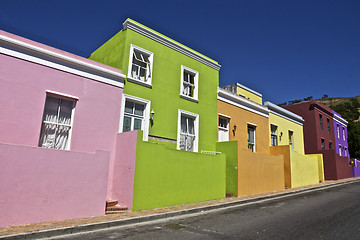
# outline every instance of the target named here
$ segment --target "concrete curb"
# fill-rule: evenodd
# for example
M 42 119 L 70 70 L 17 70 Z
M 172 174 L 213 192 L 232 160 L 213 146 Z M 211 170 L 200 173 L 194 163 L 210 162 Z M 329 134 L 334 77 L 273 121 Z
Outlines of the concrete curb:
M 214 211 L 215 210 L 233 207 L 239 207 L 246 204 L 255 203 L 263 201 L 286 197 L 319 190 L 335 187 L 342 185 L 360 182 L 360 178 L 339 182 L 333 183 L 326 185 L 318 186 L 297 190 L 282 193 L 272 194 L 264 196 L 248 199 L 239 200 L 230 202 L 217 204 L 195 208 L 186 209 L 177 211 L 144 216 L 98 223 L 94 223 L 62 228 L 58 228 L 38 231 L 21 233 L 17 234 L 0 236 L 0 240 L 7 239 L 34 239 L 47 238 L 69 234 L 82 233 L 92 231 L 105 229 L 113 227 L 117 227 L 134 224 L 141 223 L 184 215 L 189 215 L 204 212 Z

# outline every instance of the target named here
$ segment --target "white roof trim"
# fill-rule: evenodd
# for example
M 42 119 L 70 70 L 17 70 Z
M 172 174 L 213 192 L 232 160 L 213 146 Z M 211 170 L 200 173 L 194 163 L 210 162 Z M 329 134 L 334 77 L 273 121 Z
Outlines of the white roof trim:
M 217 99 L 233 105 L 238 107 L 249 111 L 268 118 L 269 116 L 269 112 L 268 108 L 249 100 L 239 96 L 233 94 L 228 92 L 224 89 L 218 88 L 218 92 Z
M 60 70 L 78 75 L 92 79 L 97 81 L 116 86 L 123 87 L 127 75 L 114 71 L 89 63 L 64 55 L 27 43 L 2 35 L 0 35 L 0 53 L 15 57 Z
M 179 52 L 196 60 L 202 63 L 219 71 L 221 67 L 219 64 L 206 58 L 198 53 L 187 48 L 156 33 L 134 22 L 129 19 L 127 19 L 123 24 L 123 30 L 130 29 L 145 36 L 158 42 Z
M 262 97 L 262 94 L 255 91 L 239 83 L 237 83 L 237 86 L 246 90 L 260 97 Z
M 333 119 L 338 122 L 344 125 L 345 126 L 347 126 L 348 122 L 346 120 L 335 113 L 333 115 Z
M 274 104 L 268 101 L 264 103 L 264 106 L 269 107 L 267 108 L 271 111 L 269 112 L 272 113 L 286 119 L 296 123 L 300 125 L 303 125 L 304 119 L 300 116 L 289 111 Z

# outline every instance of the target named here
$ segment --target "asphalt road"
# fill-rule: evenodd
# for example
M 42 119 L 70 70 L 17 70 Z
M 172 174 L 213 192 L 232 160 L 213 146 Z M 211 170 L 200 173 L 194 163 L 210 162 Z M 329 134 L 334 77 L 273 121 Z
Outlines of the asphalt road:
M 180 239 L 291 239 L 360 239 L 360 181 L 332 188 L 254 204 L 239 207 L 206 212 L 194 216 L 170 219 L 165 221 L 155 221 L 150 223 L 116 228 L 65 237 L 55 238 L 59 239 L 169 239 L 173 240 Z

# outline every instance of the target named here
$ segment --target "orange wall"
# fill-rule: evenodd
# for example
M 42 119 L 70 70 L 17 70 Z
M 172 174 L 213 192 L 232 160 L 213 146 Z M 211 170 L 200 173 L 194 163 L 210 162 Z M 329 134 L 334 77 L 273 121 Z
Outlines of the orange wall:
M 284 189 L 284 163 L 283 156 L 277 156 L 254 153 L 251 152 L 246 149 L 239 149 L 238 154 L 238 196 L 253 194 L 258 193 L 267 192 Z
M 248 123 L 256 124 L 255 137 L 255 152 L 263 154 L 269 154 L 269 122 L 268 118 L 224 102 L 219 100 L 217 101 L 218 113 L 226 115 L 231 117 L 229 124 L 229 141 L 236 140 L 239 142 L 239 149 L 248 149 L 247 138 L 247 129 Z M 235 123 L 237 127 L 235 133 L 233 131 Z

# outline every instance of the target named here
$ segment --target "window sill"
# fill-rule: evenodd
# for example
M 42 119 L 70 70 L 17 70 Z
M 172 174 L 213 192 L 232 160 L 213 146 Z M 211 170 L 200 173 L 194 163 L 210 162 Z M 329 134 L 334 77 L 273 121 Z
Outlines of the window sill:
M 198 100 L 194 98 L 184 95 L 181 94 L 180 97 L 187 100 L 197 103 L 198 103 Z
M 135 83 L 149 88 L 153 88 L 152 87 L 151 83 L 144 82 L 130 77 L 127 77 L 127 80 L 130 82 Z

